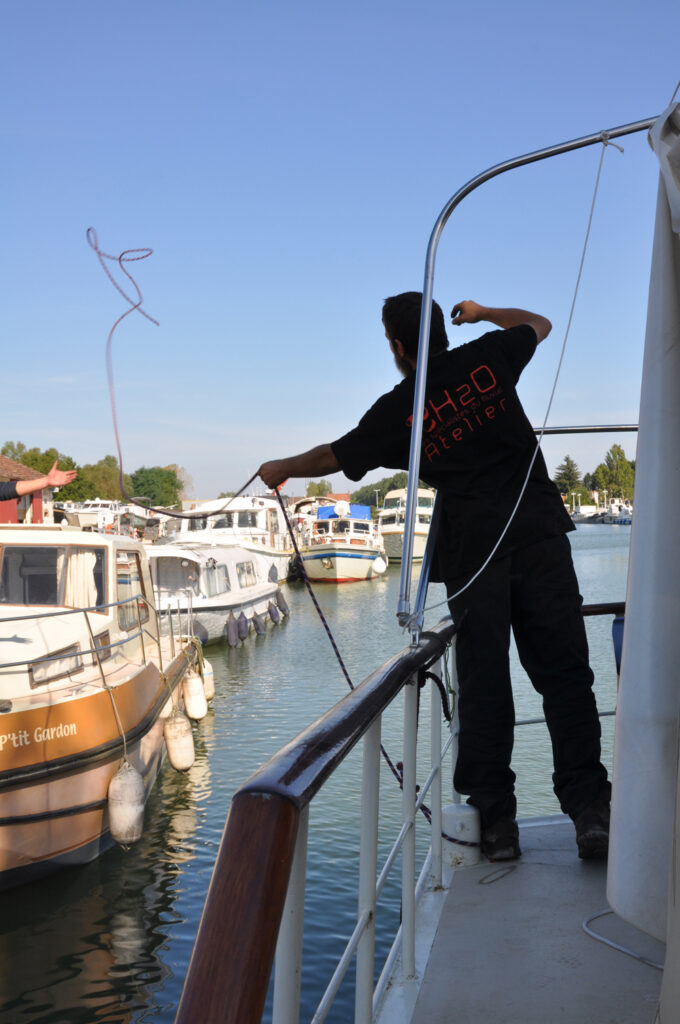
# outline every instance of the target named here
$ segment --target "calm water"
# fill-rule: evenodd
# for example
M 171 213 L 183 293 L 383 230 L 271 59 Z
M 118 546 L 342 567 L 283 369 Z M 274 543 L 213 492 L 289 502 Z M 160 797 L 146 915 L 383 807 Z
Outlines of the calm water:
M 232 793 L 256 767 L 347 692 L 347 686 L 306 591 L 298 583 L 285 587 L 292 617 L 237 650 L 215 646 L 206 651 L 215 671 L 216 695 L 207 717 L 195 729 L 197 762 L 187 774 L 176 773 L 166 763 L 147 807 L 145 834 L 134 850 L 113 849 L 93 864 L 2 895 L 0 934 L 0 1023 L 172 1022 Z M 351 929 L 357 866 L 360 756 L 357 749 L 311 807 L 308 870 L 310 888 L 305 921 L 306 965 L 302 988 L 307 991 L 301 1019 L 308 1021 Z M 355 684 L 408 642 L 395 621 L 400 569 L 392 568 L 383 579 L 344 587 L 320 586 L 315 591 Z M 585 602 L 624 600 L 630 527 L 580 526 L 570 537 Z M 552 763 L 544 724 L 518 730 L 513 766 L 518 774 L 519 815 L 559 811 L 551 787 Z M 587 623 L 600 709 L 613 708 L 617 688 L 609 617 Z M 378 919 L 377 955 L 387 950 L 385 931 L 394 931 L 399 914 L 398 863 Z M 381 838 L 381 864 L 392 835 L 389 819 L 399 814 L 400 793 L 389 772 L 382 770 L 381 812 L 387 822 Z M 518 718 L 540 714 L 540 703 L 514 658 L 514 677 Z M 394 761 L 399 759 L 400 706 L 387 714 L 382 739 Z M 352 994 L 346 985 L 328 1019 L 342 1024 L 351 1018 Z M 605 761 L 610 765 L 614 719 L 603 719 Z M 423 701 L 421 723 L 422 756 L 427 756 L 429 698 Z M 442 586 L 431 587 L 428 605 L 444 598 Z M 444 609 L 427 616 L 426 625 L 438 621 Z

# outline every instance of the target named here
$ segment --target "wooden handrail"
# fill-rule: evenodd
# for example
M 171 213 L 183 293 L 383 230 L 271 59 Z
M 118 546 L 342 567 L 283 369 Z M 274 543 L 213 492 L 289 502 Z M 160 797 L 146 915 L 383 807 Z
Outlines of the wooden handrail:
M 368 677 L 251 776 L 239 792 L 257 792 L 284 796 L 302 810 L 377 718 L 391 702 L 412 675 L 440 658 L 457 629 L 449 618 L 421 636 L 418 644 L 404 649 Z
M 611 602 L 607 603 L 599 603 L 582 605 L 582 614 L 585 616 L 591 616 L 607 614 L 623 615 L 625 611 L 625 602 Z
M 214 869 L 176 1018 L 176 1024 L 259 1024 L 263 1011 L 295 847 L 299 817 L 299 811 L 285 798 L 239 792 L 234 796 Z

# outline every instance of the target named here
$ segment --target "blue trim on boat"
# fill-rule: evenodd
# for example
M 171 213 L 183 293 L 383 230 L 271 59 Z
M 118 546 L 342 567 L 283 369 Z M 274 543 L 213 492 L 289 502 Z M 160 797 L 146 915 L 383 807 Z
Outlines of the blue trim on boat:
M 320 560 L 318 559 L 338 557 L 344 558 L 367 559 L 374 560 L 379 557 L 383 557 L 379 554 L 372 553 L 338 552 L 333 551 L 329 552 L 321 552 L 317 554 L 308 555 L 306 554 L 302 555 L 303 561 Z

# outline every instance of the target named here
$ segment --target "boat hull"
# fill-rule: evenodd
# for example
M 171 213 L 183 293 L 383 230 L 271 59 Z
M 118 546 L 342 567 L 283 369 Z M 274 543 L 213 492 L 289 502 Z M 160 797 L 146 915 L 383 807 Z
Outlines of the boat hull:
M 269 605 L 273 602 L 276 606 L 279 589 L 277 585 L 260 585 L 259 593 L 250 600 L 241 600 L 237 603 L 218 602 L 211 604 L 210 599 L 194 601 L 190 610 L 185 598 L 180 599 L 161 612 L 162 630 L 166 634 L 170 627 L 167 617 L 172 616 L 177 627 L 177 617 L 182 625 L 188 624 L 188 632 L 200 639 L 202 644 L 221 642 L 227 637 L 227 624 L 231 614 L 238 619 L 242 612 L 248 621 L 250 631 L 254 614 L 263 617 L 268 615 Z
M 381 536 L 390 562 L 401 562 L 403 557 L 404 537 L 403 527 L 395 529 L 385 528 L 381 529 Z M 422 561 L 427 541 L 428 531 L 416 530 L 414 534 L 412 561 Z
M 354 550 L 336 547 L 335 545 L 320 545 L 316 547 L 302 549 L 301 555 L 305 571 L 309 579 L 315 582 L 348 583 L 369 580 L 382 575 L 387 569 L 387 560 L 379 549 Z
M 107 689 L 92 686 L 56 702 L 22 706 L 0 717 L 0 890 L 23 883 L 66 867 L 90 862 L 114 843 L 109 831 L 107 791 L 111 780 L 119 768 L 124 755 L 143 777 L 145 800 L 152 787 L 165 752 L 162 715 L 194 657 L 191 646 L 169 661 L 163 676 L 153 662 L 139 668 Z

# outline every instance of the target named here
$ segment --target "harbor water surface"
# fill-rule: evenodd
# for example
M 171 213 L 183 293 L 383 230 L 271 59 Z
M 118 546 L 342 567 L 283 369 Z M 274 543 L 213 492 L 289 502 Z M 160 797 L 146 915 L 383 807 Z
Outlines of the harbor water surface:
M 215 674 L 216 694 L 207 717 L 195 726 L 196 762 L 186 775 L 175 772 L 166 761 L 146 809 L 144 836 L 131 850 L 112 849 L 95 862 L 3 894 L 0 930 L 0 1023 L 9 1024 L 87 1024 L 91 1022 L 173 1022 L 230 800 L 234 792 L 258 766 L 347 693 L 347 684 L 312 603 L 302 583 L 284 587 L 291 616 L 259 638 L 252 635 L 240 648 L 214 645 L 205 650 Z M 310 816 L 302 1021 L 309 1021 L 353 926 L 356 898 L 361 751 L 358 747 L 313 803 Z M 409 641 L 396 622 L 400 567 L 394 566 L 380 579 L 346 586 L 318 585 L 315 592 L 355 685 Z M 630 526 L 581 525 L 570 536 L 583 598 L 588 603 L 625 600 Z M 518 731 L 512 764 L 518 776 L 518 815 L 559 812 L 551 787 L 552 762 L 545 725 L 529 725 Z M 586 621 L 600 711 L 614 709 L 616 677 L 609 616 Z M 398 862 L 378 912 L 376 956 L 382 960 L 399 919 L 399 867 Z M 382 768 L 380 867 L 393 838 L 400 806 L 400 791 L 390 772 Z M 518 718 L 541 715 L 540 703 L 513 653 L 513 675 Z M 400 701 L 385 717 L 382 740 L 394 762 L 400 760 Z M 344 1024 L 352 1018 L 351 977 L 340 993 L 327 1020 Z M 422 750 L 424 779 L 428 755 L 429 699 L 422 698 L 419 740 Z M 603 718 L 603 760 L 611 767 L 614 718 Z M 442 586 L 430 587 L 428 607 L 444 599 Z M 426 628 L 447 614 L 443 607 L 427 612 Z M 449 799 L 451 767 L 448 762 L 443 795 Z M 420 828 L 420 856 L 426 848 L 426 829 Z M 270 1020 L 269 1000 L 264 1020 Z

